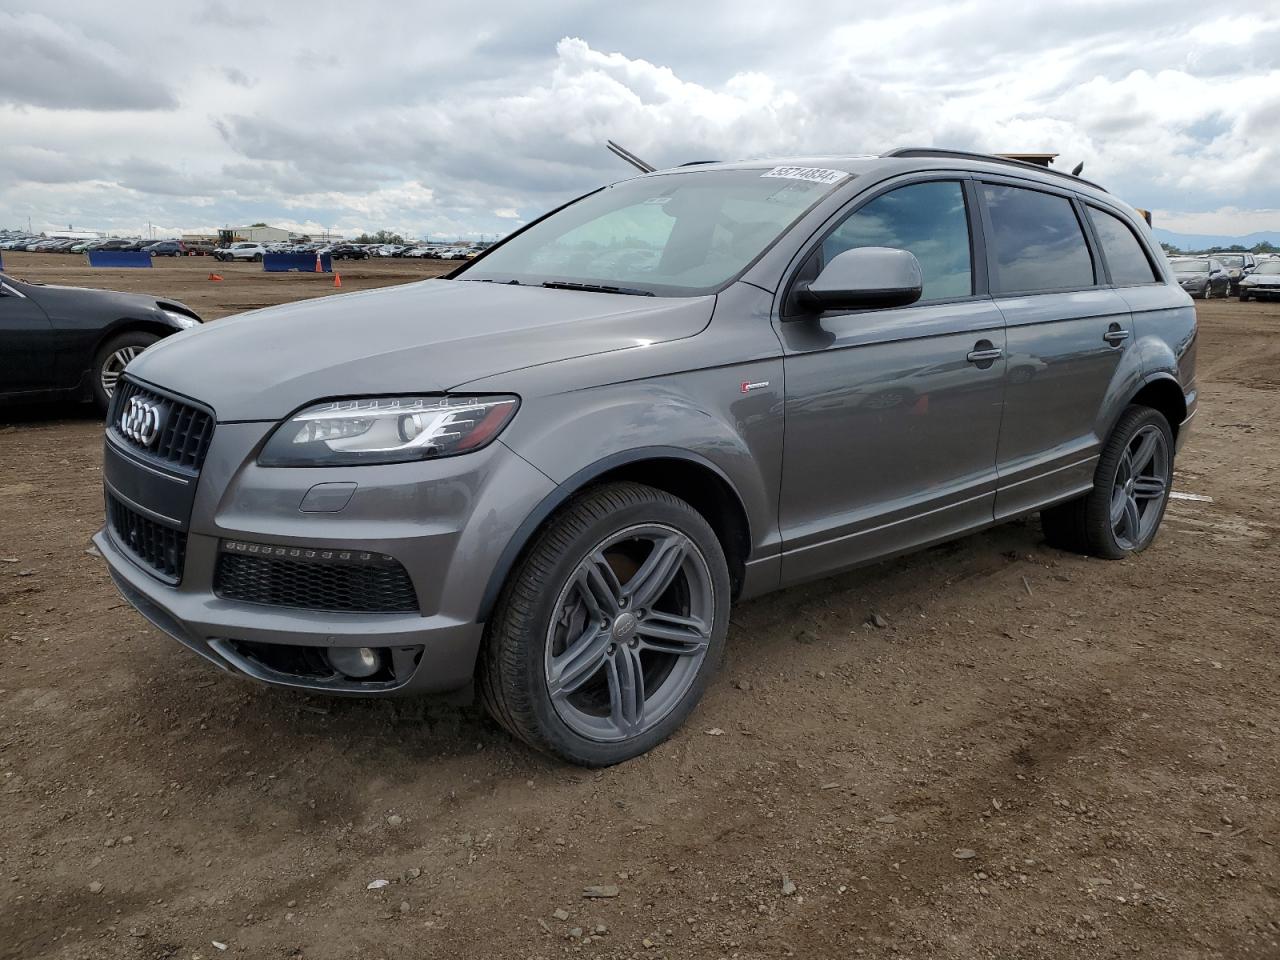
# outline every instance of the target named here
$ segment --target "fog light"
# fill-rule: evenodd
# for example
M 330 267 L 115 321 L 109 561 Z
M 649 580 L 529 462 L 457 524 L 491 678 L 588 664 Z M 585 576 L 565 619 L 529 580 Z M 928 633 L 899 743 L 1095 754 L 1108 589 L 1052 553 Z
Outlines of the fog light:
M 336 647 L 330 649 L 327 654 L 330 663 L 337 671 L 350 678 L 359 679 L 369 677 L 377 673 L 381 666 L 381 656 L 378 650 L 366 647 Z

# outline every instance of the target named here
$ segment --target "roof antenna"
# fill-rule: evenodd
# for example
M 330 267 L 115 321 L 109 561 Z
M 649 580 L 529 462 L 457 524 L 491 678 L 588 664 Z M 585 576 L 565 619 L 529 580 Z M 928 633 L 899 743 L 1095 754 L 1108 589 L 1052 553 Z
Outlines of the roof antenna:
M 607 147 L 610 151 L 621 159 L 635 167 L 644 173 L 654 172 L 657 168 L 642 160 L 612 140 L 607 140 Z
M 1071 172 L 1072 176 L 1079 177 L 1084 168 L 1084 162 L 1082 161 L 1076 165 Z

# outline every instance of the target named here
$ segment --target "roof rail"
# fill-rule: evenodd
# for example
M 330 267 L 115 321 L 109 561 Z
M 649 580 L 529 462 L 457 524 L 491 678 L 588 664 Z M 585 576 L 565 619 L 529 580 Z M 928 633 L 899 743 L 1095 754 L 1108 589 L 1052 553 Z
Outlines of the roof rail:
M 1093 181 L 1051 168 L 996 155 L 936 148 L 905 147 L 895 149 L 881 155 L 886 158 L 927 158 L 971 160 L 1003 164 L 1050 174 L 1084 183 L 1106 193 L 1106 189 Z

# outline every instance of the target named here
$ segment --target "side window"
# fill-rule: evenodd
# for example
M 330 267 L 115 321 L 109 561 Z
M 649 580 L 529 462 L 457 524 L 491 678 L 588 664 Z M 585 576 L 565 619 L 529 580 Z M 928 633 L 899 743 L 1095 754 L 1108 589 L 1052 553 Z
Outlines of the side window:
M 1140 242 L 1129 226 L 1116 216 L 1092 206 L 1087 206 L 1088 215 L 1100 242 L 1103 255 L 1110 270 L 1112 282 L 1117 285 L 1130 285 L 1151 283 L 1158 280 Z
M 1096 283 L 1094 266 L 1081 226 L 1072 205 L 1066 198 L 1029 189 L 992 184 L 982 184 L 984 199 L 990 215 L 994 236 L 988 239 L 988 254 L 994 291 L 1003 293 L 1040 292 L 1088 287 Z
M 924 284 L 921 302 L 972 295 L 973 290 L 969 228 L 962 184 L 956 181 L 932 181 L 902 187 L 879 196 L 856 210 L 824 240 L 821 249 L 823 264 L 838 254 L 855 247 L 882 246 L 908 250 L 915 255 L 921 266 Z

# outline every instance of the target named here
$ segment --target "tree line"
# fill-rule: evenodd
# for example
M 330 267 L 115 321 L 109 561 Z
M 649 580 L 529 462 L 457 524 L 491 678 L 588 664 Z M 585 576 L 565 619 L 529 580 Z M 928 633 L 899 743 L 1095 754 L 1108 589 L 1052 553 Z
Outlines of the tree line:
M 1268 241 L 1262 241 L 1248 248 L 1238 244 L 1227 246 L 1215 246 L 1203 251 L 1185 251 L 1172 244 L 1165 242 L 1160 243 L 1167 255 L 1180 255 L 1191 252 L 1212 254 L 1217 253 L 1248 253 L 1261 254 L 1280 253 L 1280 248 Z

